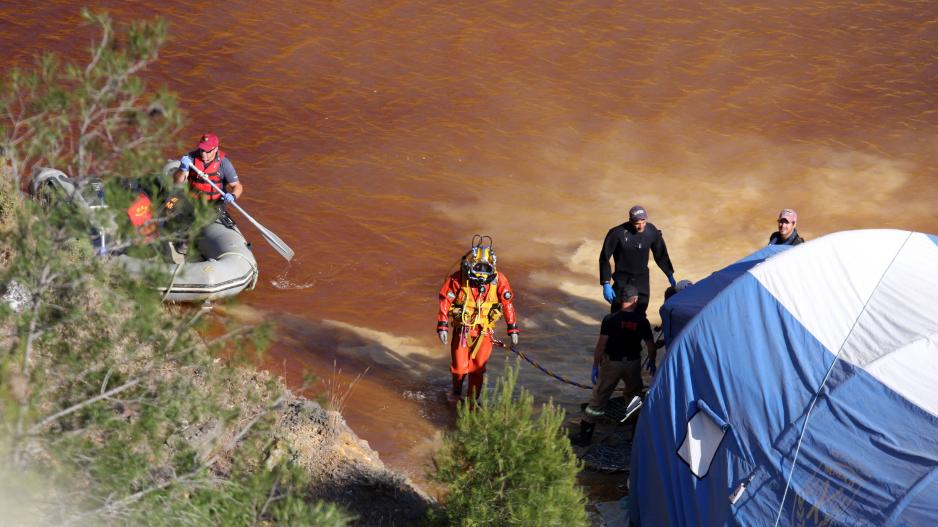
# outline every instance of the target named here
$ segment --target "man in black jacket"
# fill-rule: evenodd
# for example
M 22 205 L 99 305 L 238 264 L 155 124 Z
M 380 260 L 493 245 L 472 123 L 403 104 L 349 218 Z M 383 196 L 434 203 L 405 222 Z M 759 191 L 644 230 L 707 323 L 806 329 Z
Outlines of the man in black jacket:
M 636 286 L 638 293 L 638 302 L 634 310 L 645 315 L 649 301 L 650 293 L 648 261 L 650 251 L 658 267 L 663 271 L 671 285 L 675 285 L 674 272 L 662 234 L 653 224 L 647 222 L 647 213 L 643 207 L 636 205 L 629 210 L 629 221 L 609 230 L 605 238 L 599 258 L 599 273 L 602 286 L 604 299 L 611 304 L 618 298 L 621 302 L 621 294 L 626 285 Z M 611 269 L 609 260 L 612 256 L 616 268 Z
M 778 229 L 770 235 L 769 245 L 798 245 L 804 242 L 804 239 L 798 235 L 796 227 L 797 221 L 797 213 L 792 209 L 785 208 L 779 213 L 778 222 Z

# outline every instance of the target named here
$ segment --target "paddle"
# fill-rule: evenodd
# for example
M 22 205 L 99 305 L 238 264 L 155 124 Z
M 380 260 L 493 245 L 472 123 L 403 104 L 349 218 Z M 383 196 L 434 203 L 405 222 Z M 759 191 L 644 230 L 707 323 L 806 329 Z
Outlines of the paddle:
M 292 260 L 295 253 L 292 249 L 275 234 L 263 226 L 252 217 L 239 205 L 233 201 L 229 203 L 232 205 L 259 230 L 267 242 L 283 257 L 288 261 Z M 202 178 L 211 185 L 213 189 L 222 194 L 225 194 L 208 176 L 194 166 L 190 165 L 191 169 Z

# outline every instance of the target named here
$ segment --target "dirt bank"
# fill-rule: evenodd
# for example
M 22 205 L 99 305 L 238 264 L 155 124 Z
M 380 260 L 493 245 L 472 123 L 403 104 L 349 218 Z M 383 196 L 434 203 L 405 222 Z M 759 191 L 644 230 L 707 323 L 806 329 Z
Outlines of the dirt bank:
M 292 393 L 284 387 L 284 399 L 277 412 L 277 429 L 273 430 L 275 436 L 283 438 L 271 449 L 270 458 L 290 456 L 291 460 L 308 471 L 312 477 L 312 485 L 307 489 L 309 501 L 323 500 L 335 503 L 358 518 L 351 524 L 357 526 L 407 526 L 420 524 L 435 501 L 417 487 L 406 477 L 387 468 L 374 450 L 351 430 L 339 412 L 326 410 L 318 403 Z M 270 376 L 269 372 L 244 370 L 242 377 L 245 393 L 251 392 L 254 384 L 266 382 Z

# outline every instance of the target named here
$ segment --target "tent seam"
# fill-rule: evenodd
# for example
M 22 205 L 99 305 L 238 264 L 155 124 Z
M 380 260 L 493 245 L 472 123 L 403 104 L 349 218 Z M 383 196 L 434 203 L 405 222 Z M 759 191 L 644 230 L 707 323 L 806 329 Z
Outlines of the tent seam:
M 774 526 L 778 527 L 797 462 L 810 417 L 819 398 L 821 391 L 825 386 L 834 368 L 841 359 L 840 358 L 846 343 L 855 330 L 860 319 L 867 310 L 870 301 L 882 283 L 885 276 L 895 263 L 896 259 L 908 243 L 914 232 L 909 232 L 906 238 L 897 250 L 889 264 L 885 268 L 876 284 L 872 289 L 862 308 L 858 313 L 850 329 L 844 338 L 822 381 L 816 390 L 811 402 L 808 406 L 799 435 L 788 476 L 786 477 L 785 488 L 777 510 L 777 514 Z

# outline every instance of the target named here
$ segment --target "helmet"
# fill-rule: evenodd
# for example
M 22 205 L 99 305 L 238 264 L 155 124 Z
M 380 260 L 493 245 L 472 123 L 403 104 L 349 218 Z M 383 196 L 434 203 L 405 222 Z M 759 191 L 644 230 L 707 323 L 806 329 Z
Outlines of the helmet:
M 476 285 L 489 283 L 495 279 L 496 275 L 496 257 L 491 237 L 477 234 L 473 236 L 470 250 L 463 258 L 462 264 L 464 275 L 467 276 L 469 281 Z

